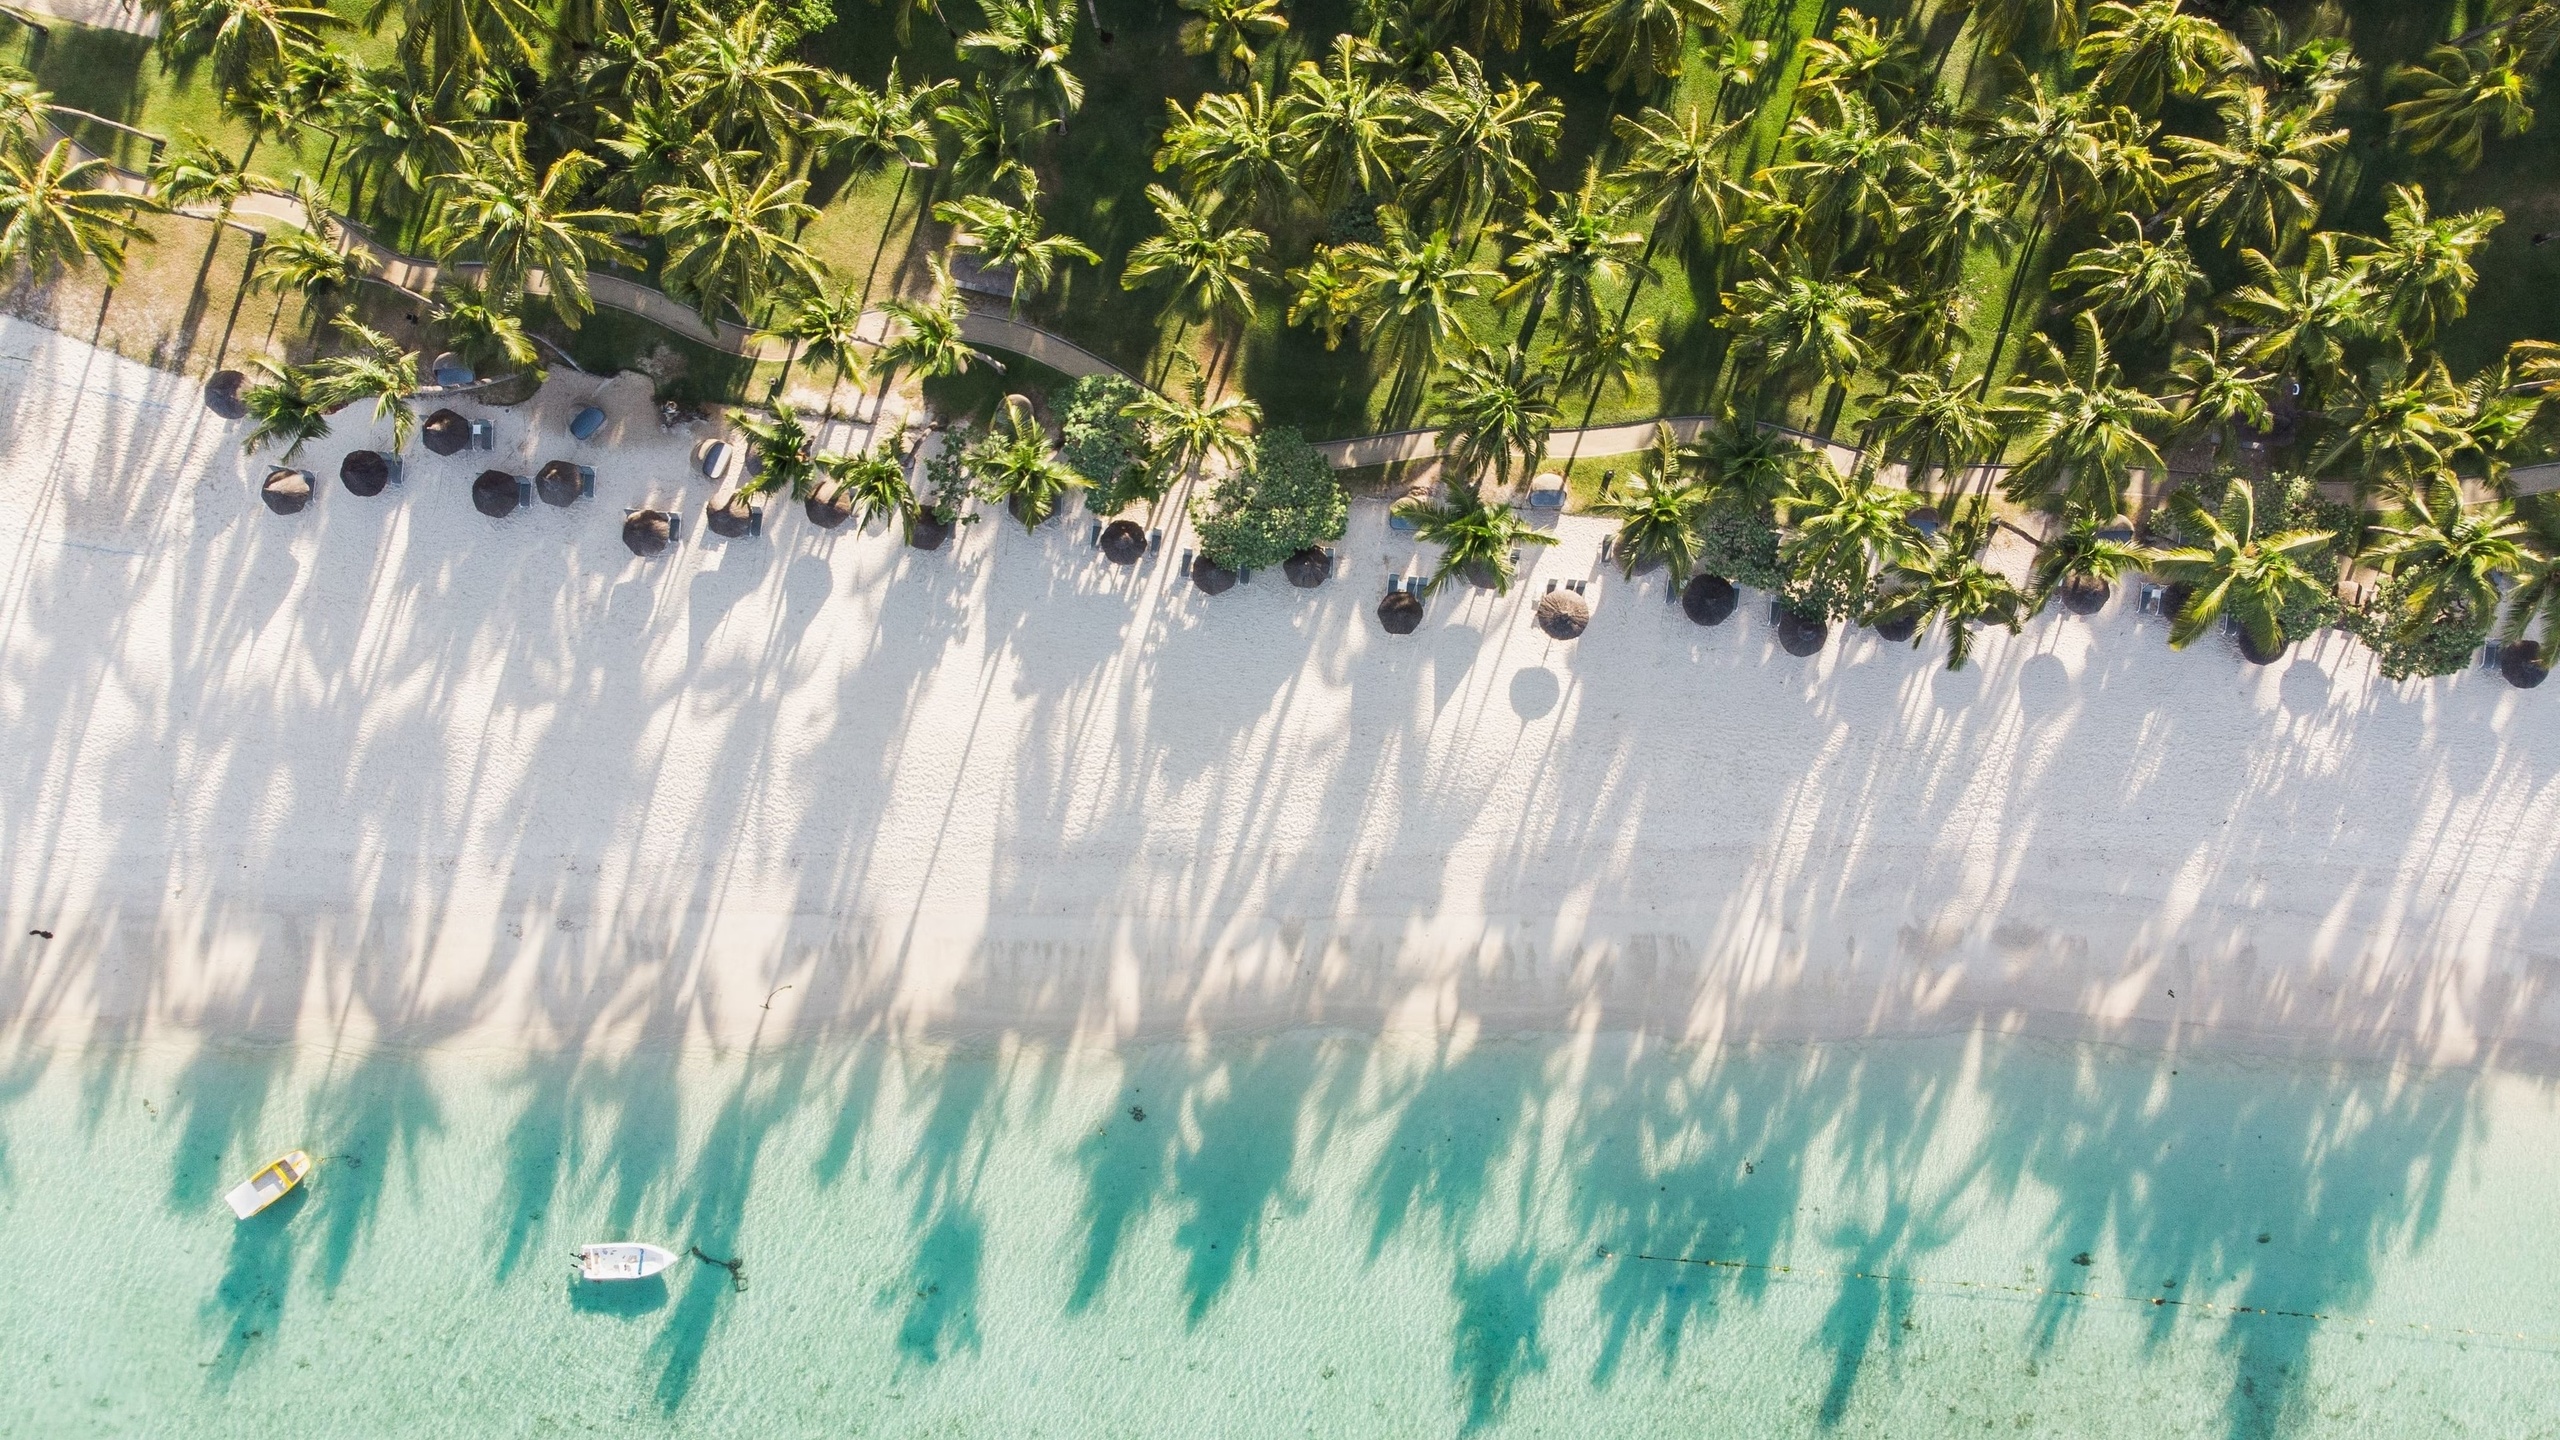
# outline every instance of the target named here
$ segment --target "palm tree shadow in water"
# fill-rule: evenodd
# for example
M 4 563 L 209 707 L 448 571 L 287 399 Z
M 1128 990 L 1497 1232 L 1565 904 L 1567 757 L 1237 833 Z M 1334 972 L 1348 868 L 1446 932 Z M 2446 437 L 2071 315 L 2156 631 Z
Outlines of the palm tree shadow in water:
M 213 1360 L 208 1363 L 206 1382 L 209 1388 L 227 1389 L 250 1358 L 254 1344 L 273 1340 L 280 1330 L 291 1283 L 294 1252 L 289 1222 L 311 1203 L 313 1184 L 304 1184 L 248 1220 L 237 1222 L 224 1274 L 203 1309 L 204 1318 L 221 1326 L 222 1338 Z

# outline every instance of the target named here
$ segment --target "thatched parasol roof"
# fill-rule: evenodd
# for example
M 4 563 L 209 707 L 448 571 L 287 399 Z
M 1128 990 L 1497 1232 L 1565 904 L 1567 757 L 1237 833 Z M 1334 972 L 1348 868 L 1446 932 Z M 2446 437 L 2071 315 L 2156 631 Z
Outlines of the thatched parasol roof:
M 2173 623 L 2178 619 L 2193 593 L 2192 587 L 2184 584 L 2171 584 L 2166 587 L 2161 597 L 2160 614 Z
M 1212 596 L 1225 592 L 1237 583 L 1237 573 L 1218 564 L 1204 553 L 1195 559 L 1191 572 L 1194 583 L 1203 592 Z
M 1738 590 L 1726 577 L 1710 574 L 1700 574 L 1691 578 L 1682 591 L 1681 605 L 1688 618 L 1699 625 L 1716 626 L 1732 616 L 1738 604 Z
M 908 544 L 914 548 L 930 551 L 940 548 L 951 535 L 952 525 L 930 509 L 918 509 L 908 521 L 906 539 Z
M 1424 614 L 1424 605 L 1420 597 L 1400 589 L 1390 592 L 1381 599 L 1377 612 L 1382 627 L 1387 633 L 1399 635 L 1411 634 L 1417 629 Z
M 362 497 L 378 496 L 389 483 L 391 468 L 389 460 L 379 452 L 371 450 L 350 451 L 343 459 L 340 470 L 341 482 L 350 493 Z
M 665 552 L 671 543 L 674 517 L 669 513 L 652 509 L 634 510 L 627 516 L 622 528 L 622 540 L 634 554 L 644 558 L 657 556 Z
M 2067 612 L 2082 615 L 2092 615 L 2101 610 L 2113 593 L 2113 586 L 2089 576 L 2075 576 L 2062 583 L 2058 590 L 2058 597 Z
M 493 518 L 505 518 L 515 510 L 520 500 L 516 477 L 506 471 L 491 469 L 482 471 L 472 484 L 472 498 L 475 509 Z
M 2500 658 L 2500 672 L 2512 686 L 2522 689 L 2536 688 L 2548 676 L 2549 666 L 2541 660 L 2542 645 L 2537 641 L 2525 640 L 2503 647 Z
M 749 500 L 733 488 L 716 493 L 705 507 L 706 524 L 713 533 L 726 538 L 739 538 L 748 534 L 754 516 Z
M 1888 615 L 1875 622 L 1872 627 L 1879 638 L 1894 643 L 1904 643 L 1910 640 L 1918 629 L 1919 617 L 1917 613 L 1901 612 Z
M 298 513 L 308 505 L 313 493 L 310 477 L 307 472 L 292 468 L 278 467 L 270 471 L 261 488 L 262 500 L 273 513 L 284 515 Z
M 1558 589 L 1541 595 L 1534 608 L 1534 624 L 1553 639 L 1576 639 L 1587 627 L 1591 615 L 1590 607 L 1584 596 L 1570 590 Z
M 1333 560 L 1319 547 L 1310 546 L 1289 556 L 1283 565 L 1284 574 L 1292 586 L 1310 589 L 1322 586 L 1330 576 Z
M 1121 519 L 1112 521 L 1102 532 L 1099 545 L 1104 557 L 1111 563 L 1121 565 L 1135 564 L 1146 553 L 1147 541 L 1143 528 L 1134 521 Z
M 564 460 L 553 460 L 544 464 L 535 476 L 536 494 L 545 504 L 566 508 L 579 500 L 583 487 L 580 466 Z
M 247 412 L 240 394 L 246 382 L 246 376 L 238 370 L 222 370 L 210 377 L 204 387 L 203 396 L 208 409 L 221 418 L 231 420 L 243 418 Z
M 1935 536 L 1943 525 L 1942 517 L 1935 507 L 1927 505 L 1915 506 L 1905 514 L 1906 523 L 1917 533 L 1925 538 Z
M 460 453 L 470 442 L 470 423 L 457 412 L 449 409 L 439 409 L 430 415 L 421 428 L 422 441 L 426 449 L 440 457 Z
M 838 528 L 849 520 L 853 513 L 853 504 L 849 492 L 838 482 L 830 480 L 813 490 L 804 500 L 804 513 L 811 522 L 824 529 Z
M 1800 657 L 1808 657 L 1820 651 L 1828 640 L 1828 623 L 1821 619 L 1801 616 L 1792 611 L 1782 609 L 1777 628 L 1778 641 L 1787 653 Z
M 1494 564 L 1487 559 L 1466 563 L 1460 570 L 1462 577 L 1475 588 L 1482 590 L 1496 590 L 1500 588 L 1500 576 Z
M 2285 653 L 2288 643 L 2280 634 L 2274 648 L 2261 651 L 2248 631 L 2244 626 L 2238 633 L 2238 648 L 2244 659 L 2255 665 L 2270 665 Z

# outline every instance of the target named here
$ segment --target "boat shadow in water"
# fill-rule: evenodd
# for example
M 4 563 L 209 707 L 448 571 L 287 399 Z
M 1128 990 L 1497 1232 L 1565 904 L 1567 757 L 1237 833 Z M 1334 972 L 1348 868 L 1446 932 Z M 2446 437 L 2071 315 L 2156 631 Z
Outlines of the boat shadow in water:
M 572 1271 L 567 1280 L 570 1304 L 579 1313 L 634 1318 L 662 1310 L 669 1301 L 669 1290 L 663 1275 L 654 1275 L 643 1279 L 605 1283 L 588 1282 Z
M 226 1270 L 202 1308 L 208 1326 L 219 1328 L 222 1337 L 212 1359 L 203 1362 L 208 1386 L 225 1389 L 258 1352 L 273 1343 L 280 1331 L 296 1260 L 292 1221 L 312 1202 L 313 1186 L 306 1183 L 248 1219 L 235 1222 Z

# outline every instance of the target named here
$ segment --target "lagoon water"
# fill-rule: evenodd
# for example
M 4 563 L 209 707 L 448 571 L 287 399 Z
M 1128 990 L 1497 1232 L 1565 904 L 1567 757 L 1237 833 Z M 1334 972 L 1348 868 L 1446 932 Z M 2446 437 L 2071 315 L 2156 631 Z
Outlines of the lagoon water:
M 0 1232 L 9 1238 L 0 1434 L 77 1435 L 333 1435 L 1482 1436 L 2097 1435 L 2135 1423 L 2154 1436 L 2560 1434 L 2560 1104 L 2538 1079 L 1960 1036 L 1710 1052 L 1609 1037 L 1434 1040 L 1297 1033 L 1110 1051 L 878 1044 L 714 1056 L 643 1050 L 610 1057 L 206 1047 L 21 1053 L 0 1077 Z M 566 1263 L 576 1242 L 629 1236 L 741 1259 L 743 1282 L 689 1257 L 662 1282 L 581 1288 Z M 304 1194 L 235 1225 L 218 1195 L 257 1162 L 299 1144 L 322 1159 Z

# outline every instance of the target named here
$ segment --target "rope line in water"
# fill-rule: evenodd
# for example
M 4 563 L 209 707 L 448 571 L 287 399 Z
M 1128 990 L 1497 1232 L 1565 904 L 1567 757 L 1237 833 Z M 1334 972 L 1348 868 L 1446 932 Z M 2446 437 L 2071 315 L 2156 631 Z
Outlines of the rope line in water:
M 2560 1349 L 2560 1335 L 2436 1325 L 2414 1321 L 2391 1321 L 2319 1311 L 2228 1304 L 2174 1297 L 2108 1293 L 2094 1290 L 1979 1280 L 1942 1280 L 1912 1275 L 1818 1268 L 1728 1259 L 1613 1252 L 1602 1246 L 1603 1257 L 1831 1280 L 1848 1280 L 2136 1304 L 2188 1310 L 2212 1316 L 2284 1318 L 2378 1329 L 2402 1328 L 2430 1336 L 2507 1340 Z
M 743 1257 L 727 1260 L 718 1259 L 707 1254 L 697 1245 L 689 1246 L 691 1255 L 702 1263 L 727 1270 L 732 1280 L 734 1292 L 744 1292 L 747 1288 L 747 1280 L 743 1273 Z

